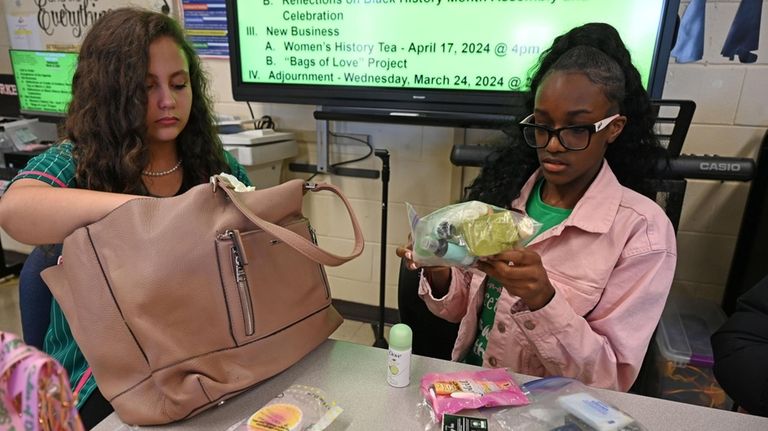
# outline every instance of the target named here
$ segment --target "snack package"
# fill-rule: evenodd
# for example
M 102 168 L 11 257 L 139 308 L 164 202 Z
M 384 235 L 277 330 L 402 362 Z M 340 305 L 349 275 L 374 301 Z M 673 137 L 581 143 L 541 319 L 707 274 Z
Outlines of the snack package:
M 503 369 L 487 369 L 478 371 L 469 371 L 450 373 L 433 373 L 424 375 L 421 380 L 420 390 L 432 410 L 435 421 L 442 421 L 443 415 L 455 413 L 467 409 L 474 409 L 482 407 L 505 406 L 516 406 L 528 404 L 528 399 L 515 382 L 510 374 Z
M 326 428 L 341 414 L 342 410 L 334 401 L 329 401 L 323 391 L 317 388 L 300 385 L 293 385 L 278 395 L 249 417 L 228 428 L 227 431 L 320 431 Z
M 471 201 L 443 207 L 420 219 L 410 204 L 406 203 L 411 227 L 414 261 L 423 266 L 447 266 L 468 267 L 473 265 L 479 257 L 494 255 L 517 246 L 526 244 L 540 228 L 541 224 L 522 214 L 477 201 Z
M 521 388 L 531 401 L 530 405 L 516 409 L 509 409 L 494 413 L 489 422 L 490 428 L 506 431 L 539 431 L 562 430 L 585 431 L 645 431 L 644 427 L 623 411 L 600 399 L 600 393 L 577 380 L 563 377 L 549 377 L 526 382 Z

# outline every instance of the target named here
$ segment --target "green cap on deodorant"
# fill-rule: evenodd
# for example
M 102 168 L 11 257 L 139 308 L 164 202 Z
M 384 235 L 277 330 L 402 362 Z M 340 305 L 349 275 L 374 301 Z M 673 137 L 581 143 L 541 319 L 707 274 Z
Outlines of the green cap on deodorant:
M 389 333 L 389 347 L 399 350 L 406 350 L 411 348 L 412 344 L 412 329 L 406 324 L 399 323 L 392 326 Z

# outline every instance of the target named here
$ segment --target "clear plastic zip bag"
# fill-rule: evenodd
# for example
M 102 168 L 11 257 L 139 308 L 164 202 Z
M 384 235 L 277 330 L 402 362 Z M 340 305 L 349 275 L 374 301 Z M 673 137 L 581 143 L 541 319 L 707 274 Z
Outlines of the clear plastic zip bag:
M 412 206 L 406 202 L 411 228 L 411 234 L 413 242 L 413 260 L 423 266 L 441 266 L 472 267 L 479 257 L 490 256 L 525 244 L 540 230 L 541 224 L 523 214 L 477 201 L 469 201 L 444 207 L 420 218 Z
M 520 387 L 530 401 L 529 405 L 523 407 L 502 410 L 494 413 L 489 420 L 490 429 L 509 431 L 596 431 L 646 431 L 644 427 L 628 414 L 599 398 L 599 393 L 577 380 L 563 377 L 548 377 L 527 382 Z

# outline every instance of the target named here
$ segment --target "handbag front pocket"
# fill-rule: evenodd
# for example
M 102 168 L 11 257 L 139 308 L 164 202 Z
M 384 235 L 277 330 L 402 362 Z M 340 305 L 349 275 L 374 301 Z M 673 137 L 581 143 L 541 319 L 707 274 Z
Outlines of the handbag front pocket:
M 270 335 L 283 329 L 330 305 L 331 299 L 324 268 L 266 232 L 257 230 L 245 232 L 229 231 L 217 239 L 217 249 L 222 285 L 227 305 L 232 334 L 237 344 L 241 344 Z M 282 226 L 312 241 L 313 237 L 307 219 L 299 219 Z

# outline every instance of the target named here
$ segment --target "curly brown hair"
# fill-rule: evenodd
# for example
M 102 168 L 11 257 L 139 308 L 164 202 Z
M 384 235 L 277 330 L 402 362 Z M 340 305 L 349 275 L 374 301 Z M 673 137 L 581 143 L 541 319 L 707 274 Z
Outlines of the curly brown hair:
M 93 25 L 83 42 L 72 84 L 72 97 L 64 127 L 67 138 L 73 142 L 73 156 L 76 161 L 76 179 L 78 186 L 92 190 L 146 195 L 147 191 L 141 180 L 141 171 L 149 164 L 149 151 L 144 139 L 146 131 L 147 92 L 145 82 L 148 69 L 150 43 L 161 37 L 171 37 L 183 51 L 189 66 L 190 84 L 193 96 L 189 121 L 177 139 L 177 150 L 184 167 L 183 188 L 207 181 L 210 175 L 224 171 L 229 171 L 213 120 L 211 99 L 208 94 L 208 83 L 199 58 L 184 36 L 183 31 L 177 22 L 163 14 L 134 8 L 122 8 L 108 12 Z

